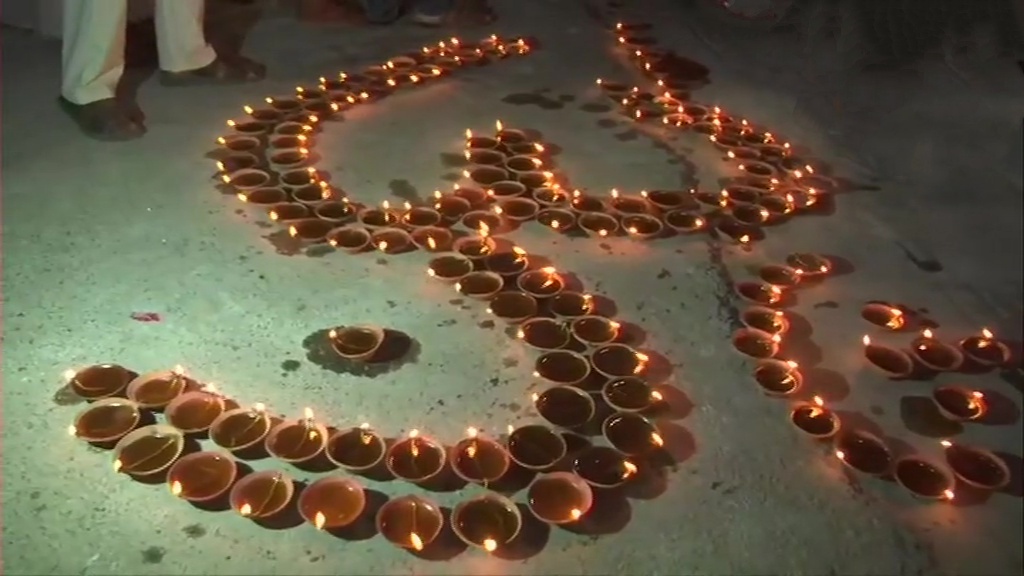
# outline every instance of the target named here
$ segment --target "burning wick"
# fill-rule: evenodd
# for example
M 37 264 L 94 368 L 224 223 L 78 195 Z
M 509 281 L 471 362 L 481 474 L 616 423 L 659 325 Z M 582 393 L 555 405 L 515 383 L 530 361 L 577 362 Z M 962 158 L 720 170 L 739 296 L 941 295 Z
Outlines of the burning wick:
M 983 349 L 993 344 L 994 340 L 994 334 L 986 328 L 981 329 L 981 335 L 976 345 L 977 349 Z
M 918 344 L 918 350 L 924 351 L 928 349 L 931 344 L 934 335 L 931 330 L 926 328 L 921 332 L 921 337 L 924 341 Z
M 973 412 L 978 412 L 982 408 L 984 396 L 982 392 L 978 391 L 973 391 L 970 395 L 967 405 L 969 409 Z
M 813 419 L 821 416 L 825 413 L 824 404 L 824 400 L 819 396 L 815 396 L 812 400 L 813 404 L 808 415 L 808 417 Z

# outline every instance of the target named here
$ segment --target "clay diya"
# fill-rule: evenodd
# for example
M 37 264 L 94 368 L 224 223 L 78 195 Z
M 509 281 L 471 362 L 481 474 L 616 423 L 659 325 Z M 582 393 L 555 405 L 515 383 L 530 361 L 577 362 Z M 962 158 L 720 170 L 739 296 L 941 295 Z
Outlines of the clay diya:
M 300 132 L 297 134 L 285 134 L 272 136 L 269 140 L 269 148 L 274 151 L 285 150 L 291 150 L 303 148 L 308 148 L 311 143 L 309 136 Z
M 481 136 L 474 134 L 471 130 L 467 129 L 465 133 L 465 145 L 466 149 L 498 149 L 502 144 L 495 138 L 487 136 Z
M 771 224 L 781 220 L 794 211 L 793 197 L 773 195 L 765 195 L 759 200 L 758 205 L 766 210 L 769 215 L 765 223 Z
M 335 228 L 335 224 L 331 222 L 318 218 L 304 218 L 290 223 L 288 230 L 290 236 L 304 243 L 311 244 L 315 244 L 325 242 L 329 233 Z
M 791 267 L 800 270 L 802 274 L 805 278 L 811 278 L 818 277 L 829 274 L 833 268 L 832 262 L 826 257 L 820 254 L 808 253 L 796 253 L 788 255 L 785 262 Z
M 544 161 L 535 156 L 523 155 L 509 157 L 504 163 L 504 168 L 510 172 L 516 175 L 539 170 L 544 166 Z
M 557 208 L 546 208 L 539 211 L 536 216 L 537 222 L 549 228 L 558 232 L 565 232 L 572 229 L 575 226 L 577 219 L 576 215 L 571 211 Z
M 235 135 L 254 137 L 259 137 L 265 135 L 270 129 L 269 125 L 246 118 L 245 120 L 227 120 L 227 126 L 233 130 Z
M 432 501 L 415 495 L 405 495 L 387 501 L 378 511 L 376 518 L 376 530 L 389 542 L 401 548 L 421 551 L 435 541 L 443 528 L 445 519 L 440 507 Z
M 933 389 L 932 398 L 941 414 L 952 421 L 971 421 L 981 419 L 988 411 L 988 405 L 982 392 L 956 386 L 944 386 Z
M 436 226 L 425 226 L 413 230 L 410 234 L 413 242 L 421 249 L 431 252 L 447 251 L 451 246 L 453 241 L 453 234 L 449 229 Z
M 954 500 L 955 477 L 952 472 L 948 471 L 946 467 L 919 455 L 909 455 L 897 459 L 893 467 L 893 476 L 897 483 L 915 496 L 925 499 L 936 500 Z
M 451 521 L 452 529 L 459 538 L 468 545 L 481 548 L 488 552 L 493 552 L 512 541 L 518 536 L 522 526 L 522 518 L 519 509 L 513 501 L 496 493 L 487 493 L 465 501 L 461 502 L 453 508 Z
M 503 143 L 503 148 L 506 149 L 511 156 L 525 156 L 534 157 L 539 159 L 543 159 L 542 157 L 546 151 L 543 145 L 535 142 L 518 142 L 516 143 Z
M 522 291 L 538 299 L 550 298 L 559 294 L 565 288 L 565 282 L 554 267 L 546 267 L 528 271 L 518 276 L 517 281 L 517 287 Z
M 235 134 L 216 138 L 218 145 L 228 152 L 237 152 L 256 153 L 263 147 L 261 140 L 255 137 L 238 134 Z
M 284 95 L 271 97 L 267 97 L 265 101 L 275 111 L 286 114 L 300 112 L 302 103 L 298 94 L 294 95 Z M 280 114 L 278 118 L 280 121 Z
M 133 379 L 133 373 L 122 366 L 115 364 L 97 364 L 77 371 L 71 370 L 66 371 L 64 375 L 68 387 L 78 396 L 87 400 L 93 400 L 120 395 Z
M 281 471 L 269 470 L 254 473 L 244 476 L 235 483 L 230 492 L 229 499 L 232 508 L 242 517 L 253 519 L 263 519 L 272 517 L 284 510 L 293 501 L 295 489 L 294 480 L 287 474 Z
M 482 209 L 490 202 L 492 195 L 489 190 L 469 187 L 459 187 L 457 186 L 453 189 L 452 194 L 467 201 L 474 208 L 478 207 Z
M 269 162 L 277 169 L 291 169 L 303 167 L 309 163 L 309 150 L 305 148 L 298 148 L 294 149 L 274 150 L 270 155 Z
M 618 338 L 621 324 L 604 316 L 591 316 L 585 315 L 574 319 L 570 325 L 571 334 L 580 342 L 591 347 L 599 347 L 612 342 Z
M 461 237 L 455 240 L 452 247 L 456 253 L 472 261 L 483 261 L 486 257 L 494 252 L 496 248 L 496 243 L 487 233 L 482 235 Z
M 540 209 L 538 204 L 534 201 L 527 198 L 519 197 L 507 198 L 500 200 L 494 209 L 495 212 L 515 222 L 523 222 L 535 218 Z
M 380 207 L 370 207 L 359 211 L 357 217 L 359 223 L 368 229 L 372 230 L 395 225 L 400 222 L 400 217 L 395 211 L 391 209 L 389 204 L 385 201 Z
M 770 396 L 781 397 L 790 395 L 797 391 L 802 386 L 803 380 L 798 364 L 793 361 L 783 361 L 775 359 L 766 359 L 758 362 L 754 370 L 754 378 L 764 393 Z
M 590 362 L 594 370 L 607 378 L 614 379 L 640 375 L 644 372 L 649 361 L 648 356 L 624 344 L 610 343 L 599 347 L 590 354 Z
M 239 192 L 245 192 L 260 188 L 265 187 L 270 183 L 271 179 L 270 175 L 265 171 L 257 169 L 243 169 L 231 173 L 222 175 L 221 179 L 225 184 L 229 184 Z
M 321 182 L 318 184 L 311 184 L 290 189 L 290 195 L 293 200 L 310 208 L 314 209 L 331 196 L 331 192 L 326 182 Z
M 354 472 L 362 472 L 376 467 L 384 458 L 387 446 L 384 438 L 370 428 L 369 424 L 365 423 L 359 426 L 333 432 L 328 439 L 326 449 L 326 456 L 333 463 L 341 468 Z
M 443 219 L 449 223 L 459 222 L 465 214 L 472 210 L 472 204 L 464 198 L 450 194 L 446 195 L 436 195 L 435 198 L 434 208 L 441 214 Z
M 159 410 L 165 407 L 176 398 L 197 385 L 194 380 L 187 377 L 183 368 L 179 366 L 171 370 L 152 372 L 138 376 L 129 383 L 126 389 L 126 396 L 142 408 Z
M 832 437 L 841 429 L 841 422 L 838 415 L 833 411 L 825 407 L 823 399 L 819 396 L 815 396 L 812 401 L 796 404 L 790 414 L 790 422 L 802 432 L 816 439 L 827 439 Z
M 578 214 L 589 213 L 603 213 L 605 209 L 605 202 L 600 198 L 583 193 L 577 190 L 573 192 L 569 205 L 570 209 Z
M 733 207 L 731 211 L 732 217 L 742 224 L 749 226 L 758 226 L 767 222 L 772 214 L 766 209 L 759 205 L 741 204 Z
M 289 191 L 313 184 L 318 185 L 319 179 L 315 167 L 294 169 L 285 171 L 280 174 L 280 181 L 282 186 Z
M 608 417 L 602 424 L 602 434 L 610 446 L 627 456 L 641 456 L 660 449 L 664 446 L 664 440 L 656 426 L 652 421 L 637 413 L 617 413 Z
M 506 159 L 506 155 L 496 149 L 474 148 L 470 148 L 465 151 L 466 161 L 473 167 L 489 166 L 494 167 L 504 167 Z
M 766 332 L 772 335 L 783 335 L 789 330 L 790 324 L 783 311 L 761 306 L 753 306 L 742 311 L 740 319 L 746 327 Z
M 767 265 L 760 268 L 759 272 L 759 276 L 765 283 L 782 288 L 790 288 L 795 287 L 799 283 L 803 273 L 798 269 L 780 265 Z
M 435 477 L 444 469 L 447 462 L 447 454 L 445 449 L 441 444 L 430 438 L 420 435 L 419 430 L 411 430 L 406 437 L 397 441 L 389 447 L 385 455 L 385 463 L 389 471 L 395 477 L 413 483 L 422 483 Z
M 270 206 L 267 212 L 268 218 L 272 221 L 278 223 L 288 223 L 307 218 L 310 216 L 310 210 L 306 205 L 296 202 L 284 202 Z
M 596 82 L 602 91 L 611 99 L 618 101 L 630 94 L 631 88 L 629 85 L 619 82 L 598 79 Z
M 720 193 L 729 199 L 732 204 L 737 205 L 757 205 L 761 199 L 763 195 L 762 189 L 756 187 L 739 184 L 732 184 L 725 187 Z
M 467 437 L 452 446 L 449 458 L 453 470 L 459 477 L 468 482 L 486 485 L 502 478 L 509 469 L 511 460 L 508 452 L 503 445 L 494 440 L 480 436 L 478 430 L 470 427 L 467 431 Z
M 663 399 L 662 395 L 643 379 L 633 376 L 611 379 L 603 385 L 601 393 L 606 403 L 617 411 L 622 413 L 641 412 L 646 410 Z
M 742 354 L 757 359 L 766 359 L 774 357 L 779 351 L 779 347 L 782 340 L 781 334 L 772 334 L 759 330 L 747 327 L 736 330 L 733 334 L 732 341 L 734 348 Z
M 706 228 L 707 222 L 700 212 L 684 209 L 682 210 L 674 210 L 665 214 L 664 219 L 665 224 L 677 233 L 686 234 L 698 231 Z
M 627 459 L 625 455 L 613 448 L 604 446 L 590 446 L 578 454 L 573 462 L 573 471 L 590 486 L 603 489 L 610 489 L 619 487 L 635 476 L 638 471 L 637 466 Z
M 377 325 L 353 325 L 334 328 L 328 332 L 328 340 L 335 353 L 346 360 L 355 361 L 367 361 L 379 350 L 385 339 L 385 330 Z
M 401 218 L 403 224 L 412 228 L 435 227 L 442 221 L 441 213 L 432 207 L 420 206 L 408 206 Z
M 964 356 L 958 347 L 941 341 L 935 338 L 933 332 L 929 329 L 925 329 L 918 338 L 913 341 L 910 349 L 910 353 L 914 359 L 922 365 L 936 372 L 949 371 L 957 371 L 963 364 Z
M 954 444 L 948 441 L 942 441 L 946 461 L 956 477 L 968 485 L 978 489 L 994 491 L 1003 489 L 1010 483 L 1012 475 L 1010 469 L 1002 458 L 990 451 L 981 448 L 960 444 Z
M 473 261 L 469 258 L 460 254 L 449 254 L 434 258 L 430 261 L 427 271 L 428 275 L 432 277 L 448 283 L 455 283 L 474 271 Z
M 524 196 L 528 191 L 527 186 L 518 181 L 499 181 L 487 188 L 485 192 L 488 197 L 499 199 L 510 199 Z
M 527 492 L 527 502 L 532 513 L 543 522 L 555 525 L 567 524 L 580 520 L 593 506 L 594 496 L 590 485 L 578 475 L 570 472 L 553 472 L 538 476 L 530 485 Z
M 649 212 L 651 206 L 643 195 L 624 195 L 614 188 L 610 194 L 610 199 L 607 206 L 613 211 L 621 216 L 643 214 Z
M 247 152 L 232 152 L 219 159 L 216 164 L 219 172 L 223 174 L 230 174 L 243 169 L 253 169 L 258 167 L 260 160 L 255 154 Z
M 507 448 L 511 459 L 517 464 L 528 470 L 541 471 L 550 469 L 562 460 L 566 455 L 568 450 L 565 438 L 559 433 L 544 425 L 528 425 L 513 429 L 510 425 L 509 435 L 507 439 Z
M 748 160 L 737 166 L 737 168 L 745 173 L 749 177 L 766 182 L 770 182 L 778 177 L 778 170 L 770 163 L 754 160 Z
M 183 393 L 172 400 L 165 408 L 165 415 L 167 423 L 177 428 L 186 434 L 199 434 L 208 431 L 214 421 L 227 410 L 227 402 L 224 396 L 208 388 L 202 390 Z
M 978 335 L 969 337 L 959 342 L 959 347 L 963 354 L 972 361 L 981 366 L 986 367 L 1004 366 L 1012 360 L 1012 353 L 1006 344 L 996 339 L 993 333 L 984 327 Z
M 893 459 L 890 449 L 882 439 L 864 430 L 851 429 L 837 434 L 834 443 L 836 457 L 849 467 L 863 473 L 876 476 L 882 476 L 887 474 L 891 471 L 893 464 Z
M 141 408 L 134 402 L 120 398 L 103 398 L 91 404 L 77 415 L 69 429 L 69 434 L 90 443 L 104 444 L 118 441 L 137 427 L 141 420 Z
M 756 232 L 755 227 L 745 224 L 730 214 L 725 214 L 715 220 L 715 230 L 721 237 L 725 237 L 740 245 L 747 245 L 751 241 L 752 235 Z
M 570 331 L 562 322 L 544 317 L 537 317 L 526 321 L 522 324 L 517 332 L 517 338 L 532 348 L 543 351 L 549 351 L 563 348 L 569 344 L 571 337 Z
M 539 415 L 546 421 L 554 426 L 569 429 L 582 427 L 593 419 L 596 412 L 596 406 L 592 397 L 580 389 L 570 385 L 560 385 L 549 388 L 541 393 L 535 393 L 530 396 Z
M 756 282 L 747 281 L 736 284 L 735 289 L 736 294 L 742 299 L 748 302 L 765 307 L 769 307 L 777 304 L 781 302 L 783 298 L 783 290 L 778 286 L 764 282 Z
M 487 269 L 504 277 L 514 277 L 526 270 L 529 265 L 529 260 L 526 251 L 518 247 L 513 247 L 510 251 L 496 252 L 490 254 L 484 258 L 484 264 Z
M 399 228 L 380 228 L 371 231 L 371 243 L 376 249 L 385 254 L 400 254 L 408 251 L 414 247 L 414 242 L 409 232 Z
M 262 187 L 244 192 L 237 193 L 236 197 L 243 202 L 255 206 L 264 207 L 288 201 L 288 195 L 281 187 Z
M 272 126 L 284 119 L 284 109 L 279 109 L 271 105 L 271 107 L 261 108 L 255 108 L 248 106 L 243 107 L 244 112 L 255 121 Z
M 459 293 L 474 299 L 481 300 L 489 300 L 499 293 L 504 288 L 504 280 L 502 276 L 494 272 L 488 271 L 474 271 L 467 274 L 455 283 L 455 288 Z
M 297 504 L 298 510 L 302 518 L 319 530 L 341 528 L 350 525 L 360 518 L 366 507 L 366 498 L 363 486 L 353 479 L 340 476 L 329 476 L 321 478 L 309 485 L 301 492 Z
M 642 191 L 641 196 L 647 200 L 653 206 L 662 211 L 667 212 L 688 207 L 692 208 L 693 201 L 688 192 L 673 190 L 654 190 L 650 191 Z
M 308 136 L 315 128 L 310 124 L 294 121 L 285 121 L 276 125 L 273 130 L 273 134 L 281 136 L 295 136 L 304 135 Z
M 355 219 L 357 210 L 346 198 L 342 200 L 328 200 L 317 205 L 314 210 L 315 216 L 320 219 L 331 223 L 337 225 L 348 223 Z
M 204 451 L 188 454 L 176 460 L 168 471 L 167 478 L 169 489 L 174 496 L 195 503 L 209 502 L 223 496 L 234 484 L 238 475 L 238 467 L 236 461 L 228 455 L 217 452 Z
M 265 439 L 266 448 L 268 453 L 284 462 L 293 463 L 301 463 L 310 461 L 321 454 L 327 446 L 328 434 L 325 425 L 315 419 L 311 408 L 306 408 L 302 418 L 295 420 L 281 422 L 272 427 Z
M 531 193 L 532 198 L 541 206 L 546 207 L 559 207 L 567 205 L 570 200 L 569 194 L 564 190 L 560 188 L 555 188 L 544 187 L 534 189 Z
M 901 309 L 885 303 L 878 302 L 874 302 L 866 305 L 862 308 L 861 313 L 862 318 L 874 325 L 895 331 L 899 330 L 906 326 L 907 321 L 906 316 Z
M 530 140 L 526 133 L 521 130 L 506 128 L 500 120 L 495 123 L 496 129 L 495 136 L 502 144 L 514 144 L 526 142 Z
M 328 243 L 333 247 L 344 251 L 353 254 L 361 252 L 367 249 L 371 242 L 372 237 L 369 231 L 361 227 L 357 226 L 348 225 L 332 229 L 326 237 Z
M 567 319 L 576 319 L 591 314 L 594 309 L 594 301 L 591 295 L 573 291 L 564 291 L 548 300 L 548 310 L 558 318 Z
M 239 408 L 226 411 L 214 420 L 209 429 L 209 437 L 216 445 L 234 452 L 243 451 L 263 442 L 273 425 L 273 421 L 266 412 L 266 407 L 260 402 L 249 408 Z
M 865 357 L 873 367 L 894 378 L 906 378 L 913 374 L 915 368 L 914 361 L 909 354 L 899 349 L 884 345 L 872 343 L 870 337 L 866 335 L 862 339 Z
M 649 214 L 635 214 L 622 217 L 621 226 L 631 237 L 643 240 L 648 240 L 660 236 L 664 229 L 664 226 L 659 218 Z
M 487 311 L 500 319 L 510 324 L 518 324 L 536 316 L 538 309 L 538 304 L 535 298 L 527 294 L 516 291 L 503 291 L 494 296 L 491 300 Z
M 148 477 L 166 471 L 184 451 L 185 439 L 183 433 L 172 426 L 161 424 L 155 424 L 136 429 L 121 438 L 113 448 L 114 458 L 114 471 L 136 477 Z
M 478 166 L 463 172 L 463 176 L 469 179 L 474 185 L 480 189 L 487 190 L 492 188 L 496 183 L 510 180 L 510 174 L 505 169 L 492 166 Z

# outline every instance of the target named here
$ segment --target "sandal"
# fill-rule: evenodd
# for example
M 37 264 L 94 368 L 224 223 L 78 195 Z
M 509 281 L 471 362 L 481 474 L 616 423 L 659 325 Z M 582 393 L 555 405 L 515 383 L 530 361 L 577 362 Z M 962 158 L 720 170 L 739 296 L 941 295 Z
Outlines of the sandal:
M 161 71 L 160 83 L 166 86 L 188 86 L 218 84 L 238 84 L 261 81 L 267 75 L 265 66 L 256 62 L 242 58 L 230 62 L 217 56 L 209 65 L 196 69 L 178 72 Z
M 114 97 L 81 105 L 73 103 L 62 96 L 58 100 L 59 106 L 76 124 L 86 136 L 101 141 L 113 142 L 137 139 L 145 134 L 145 129 L 141 124 L 133 120 L 131 116 Z

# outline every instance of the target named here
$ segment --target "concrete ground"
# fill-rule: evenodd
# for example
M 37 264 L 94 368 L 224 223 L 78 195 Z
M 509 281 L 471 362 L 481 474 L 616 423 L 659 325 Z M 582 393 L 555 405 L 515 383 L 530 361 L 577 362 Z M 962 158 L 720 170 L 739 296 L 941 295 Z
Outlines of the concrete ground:
M 271 77 L 259 86 L 171 90 L 148 78 L 137 92 L 151 131 L 140 143 L 103 145 L 84 140 L 53 104 L 58 88 L 59 44 L 3 30 L 4 570 L 6 574 L 766 574 L 1018 574 L 1022 572 L 1020 373 L 940 377 L 986 390 L 1012 414 L 999 426 L 969 425 L 958 438 L 1007 453 L 1016 478 L 1008 491 L 957 505 L 921 503 L 886 481 L 854 478 L 786 423 L 786 404 L 761 397 L 750 380 L 750 365 L 731 350 L 729 280 L 796 250 L 841 255 L 856 271 L 801 292 L 794 311 L 813 325 L 813 340 L 794 351 L 834 405 L 880 425 L 895 444 L 937 454 L 936 433 L 914 425 L 916 408 L 935 382 L 890 383 L 865 367 L 857 346 L 867 328 L 858 313 L 865 300 L 886 299 L 929 310 L 941 336 L 955 339 L 986 326 L 1013 341 L 1021 335 L 1021 118 L 1024 78 L 1012 62 L 969 62 L 954 69 L 928 56 L 896 71 L 838 72 L 810 66 L 786 36 L 755 36 L 696 24 L 687 11 L 666 0 L 631 3 L 664 44 L 709 66 L 713 80 L 696 98 L 721 104 L 808 148 L 860 188 L 840 197 L 834 216 L 800 218 L 746 253 L 693 238 L 646 243 L 557 238 L 528 225 L 514 239 L 615 301 L 623 318 L 644 327 L 648 347 L 671 359 L 683 419 L 664 424 L 670 447 L 681 460 L 660 487 L 629 501 L 629 523 L 603 522 L 604 536 L 552 530 L 542 551 L 524 549 L 506 560 L 470 550 L 445 561 L 418 560 L 377 538 L 350 543 L 304 526 L 271 532 L 228 512 L 202 512 L 172 498 L 164 487 L 143 485 L 112 473 L 109 455 L 90 450 L 63 432 L 79 406 L 59 406 L 54 396 L 65 368 L 112 360 L 142 371 L 181 365 L 246 403 L 258 401 L 296 416 L 306 404 L 334 423 L 370 422 L 392 434 L 415 426 L 450 441 L 468 424 L 493 432 L 536 418 L 528 408 L 530 353 L 508 343 L 501 330 L 481 328 L 481 306 L 452 306 L 453 294 L 425 280 L 423 257 L 284 257 L 264 238 L 270 231 L 213 188 L 207 150 L 240 107 L 335 70 L 354 69 L 435 40 L 439 35 L 403 24 L 382 30 L 302 25 L 284 13 L 266 13 L 249 35 L 247 53 L 270 64 Z M 630 189 L 679 186 L 681 164 L 613 114 L 590 112 L 596 76 L 630 78 L 593 6 L 549 0 L 499 0 L 496 33 L 536 35 L 542 47 L 531 56 L 464 74 L 351 113 L 323 133 L 317 150 L 334 181 L 367 202 L 450 186 L 442 155 L 458 150 L 463 129 L 487 130 L 498 117 L 510 125 L 537 129 L 563 149 L 558 161 L 578 187 Z M 366 321 L 405 331 L 421 343 L 413 361 L 376 378 L 327 372 L 306 359 L 303 338 L 331 325 Z M 689 157 L 701 182 L 712 184 L 724 167 L 703 144 L 688 136 L 668 143 Z M 418 491 L 396 482 L 368 484 L 389 495 Z M 137 311 L 158 312 L 164 321 L 145 325 L 129 318 Z M 449 506 L 473 490 L 433 495 Z

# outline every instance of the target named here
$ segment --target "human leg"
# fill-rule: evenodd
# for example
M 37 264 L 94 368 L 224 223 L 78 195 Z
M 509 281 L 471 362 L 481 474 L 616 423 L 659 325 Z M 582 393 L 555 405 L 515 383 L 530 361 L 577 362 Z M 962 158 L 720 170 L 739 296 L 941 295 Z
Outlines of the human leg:
M 454 5 L 454 0 L 418 0 L 414 5 L 413 17 L 416 22 L 425 25 L 439 25 L 443 23 L 449 14 L 453 11 Z
M 487 24 L 493 22 L 495 17 L 486 0 L 417 0 L 412 17 L 416 23 L 426 26 L 438 26 L 446 23 L 450 23 L 461 26 L 474 26 Z
M 374 24 L 389 24 L 397 20 L 401 12 L 402 4 L 402 0 L 361 0 L 364 10 L 367 22 Z
M 265 68 L 260 64 L 241 58 L 228 61 L 219 57 L 205 38 L 203 27 L 205 0 L 157 0 L 155 18 L 161 73 L 161 82 L 166 85 L 179 86 L 212 83 L 237 83 L 261 80 L 265 75 Z

